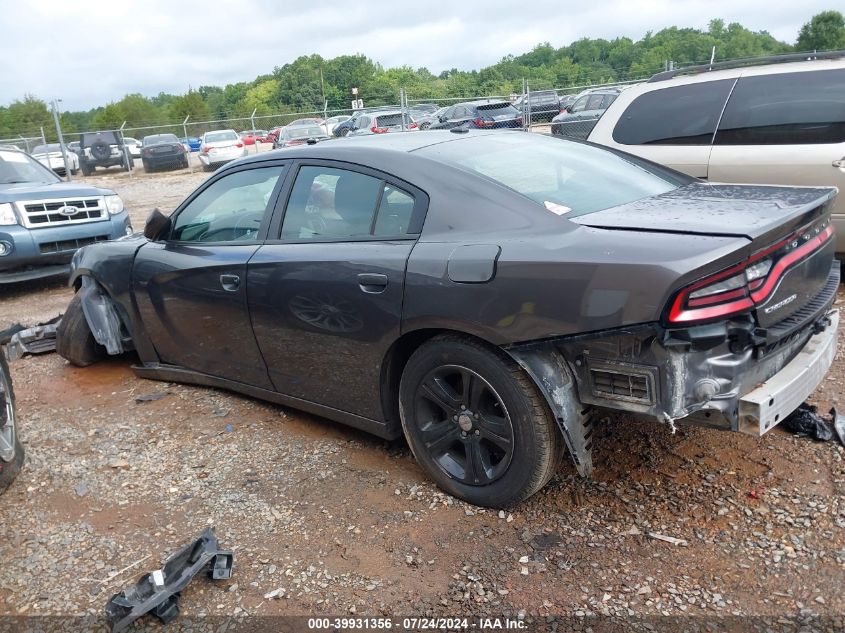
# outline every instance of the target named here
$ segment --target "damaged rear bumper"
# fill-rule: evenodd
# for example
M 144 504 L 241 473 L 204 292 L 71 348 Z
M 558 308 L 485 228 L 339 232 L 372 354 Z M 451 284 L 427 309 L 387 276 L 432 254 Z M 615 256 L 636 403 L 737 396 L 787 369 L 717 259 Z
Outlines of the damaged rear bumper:
M 739 432 L 755 435 L 762 435 L 772 428 L 794 411 L 815 389 L 822 381 L 832 363 L 836 353 L 839 318 L 839 311 L 831 311 L 828 316 L 830 324 L 825 330 L 811 337 L 807 343 L 792 360 L 770 379 L 755 389 L 741 397 L 739 401 Z
M 823 290 L 798 312 L 767 329 L 757 327 L 749 316 L 725 322 L 669 330 L 655 323 L 517 345 L 505 349 L 529 373 L 554 412 L 582 476 L 591 469 L 589 421 L 584 419 L 583 412 L 588 405 L 648 415 L 671 424 L 678 421 L 759 435 L 769 430 L 795 409 L 821 382 L 835 355 L 839 314 L 831 309 L 839 284 L 839 265 L 835 262 Z

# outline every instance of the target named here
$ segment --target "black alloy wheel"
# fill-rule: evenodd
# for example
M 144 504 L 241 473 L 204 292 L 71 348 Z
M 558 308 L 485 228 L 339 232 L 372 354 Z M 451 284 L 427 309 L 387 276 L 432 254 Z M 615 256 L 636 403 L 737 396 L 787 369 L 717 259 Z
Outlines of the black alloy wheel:
M 415 419 L 429 455 L 448 476 L 462 483 L 470 485 L 486 485 L 500 478 L 506 471 L 513 457 L 514 434 L 510 416 L 501 398 L 487 381 L 471 369 L 456 365 L 444 365 L 432 370 L 418 387 L 415 402 Z

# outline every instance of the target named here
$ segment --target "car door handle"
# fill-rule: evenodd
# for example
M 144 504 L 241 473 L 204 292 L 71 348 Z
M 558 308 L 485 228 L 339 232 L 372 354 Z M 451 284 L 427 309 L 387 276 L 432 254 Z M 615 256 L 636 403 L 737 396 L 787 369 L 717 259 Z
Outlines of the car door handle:
M 845 168 L 845 158 L 837 160 L 836 160 L 832 162 L 832 166 L 839 168 Z
M 358 275 L 358 280 L 361 290 L 368 293 L 380 293 L 384 291 L 388 284 L 388 278 L 386 274 L 370 273 L 363 273 Z
M 222 288 L 227 291 L 233 292 L 238 290 L 240 285 L 240 278 L 238 275 L 230 274 L 221 274 L 219 279 L 221 284 Z

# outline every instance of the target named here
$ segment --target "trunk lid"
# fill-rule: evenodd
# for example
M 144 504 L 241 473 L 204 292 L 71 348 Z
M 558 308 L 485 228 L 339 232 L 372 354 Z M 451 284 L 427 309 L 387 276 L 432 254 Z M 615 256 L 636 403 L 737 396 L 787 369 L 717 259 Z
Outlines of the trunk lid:
M 765 243 L 787 235 L 830 210 L 827 204 L 835 197 L 837 190 L 831 187 L 801 187 L 719 184 L 695 182 L 666 193 L 603 210 L 571 218 L 573 222 L 598 228 L 725 236 L 743 236 L 755 242 Z
M 765 271 L 753 281 L 748 276 L 747 294 L 753 301 L 757 325 L 767 329 L 795 315 L 805 315 L 808 322 L 817 316 L 803 309 L 813 302 L 828 284 L 835 251 L 835 239 L 831 238 L 830 213 L 837 190 L 833 188 L 711 184 L 697 182 L 660 195 L 611 208 L 570 218 L 573 222 L 601 229 L 671 233 L 697 235 L 745 237 L 749 246 L 738 253 L 730 277 L 743 274 L 744 261 Z M 718 312 L 699 289 L 687 305 L 707 306 L 716 319 Z M 697 312 L 706 319 L 704 309 Z

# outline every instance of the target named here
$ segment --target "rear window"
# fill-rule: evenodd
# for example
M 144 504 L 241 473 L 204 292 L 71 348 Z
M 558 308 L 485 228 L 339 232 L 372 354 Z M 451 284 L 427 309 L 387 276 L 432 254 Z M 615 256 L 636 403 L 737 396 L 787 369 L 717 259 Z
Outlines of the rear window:
M 476 106 L 476 109 L 481 116 L 494 116 L 508 115 L 516 117 L 520 115 L 520 113 L 515 107 L 508 103 L 496 103 L 492 104 L 485 104 Z
M 289 128 L 286 131 L 286 137 L 290 139 L 296 139 L 323 136 L 325 135 L 325 131 L 320 127 L 314 126 Z
M 61 152 L 61 148 L 60 144 L 55 144 L 41 145 L 34 147 L 31 153 L 34 154 L 40 154 L 54 152 Z
M 435 144 L 418 150 L 421 154 L 447 162 L 501 184 L 529 198 L 553 213 L 570 217 L 582 215 L 668 192 L 690 181 L 686 177 L 639 160 L 634 157 L 624 157 L 614 152 L 585 144 L 532 134 L 508 133 L 507 134 L 472 137 L 455 142 Z
M 402 115 L 398 113 L 394 114 L 381 115 L 376 118 L 378 128 L 379 127 L 402 126 Z M 412 124 L 412 120 L 409 115 L 405 114 L 405 126 Z
M 724 145 L 815 144 L 840 143 L 845 142 L 845 69 L 744 77 L 739 80 L 730 97 L 715 138 L 715 144 Z
M 165 143 L 176 143 L 180 142 L 178 138 L 173 134 L 160 134 L 158 135 L 152 135 L 144 137 L 143 142 L 143 146 L 148 146 Z
M 672 87 L 650 91 L 635 98 L 622 115 L 613 131 L 613 138 L 617 143 L 631 145 L 663 144 L 670 145 L 710 145 L 719 118 L 735 80 L 726 79 Z
M 239 136 L 233 131 L 224 131 L 220 132 L 211 132 L 206 134 L 204 138 L 206 143 L 215 142 L 230 141 L 239 140 Z

